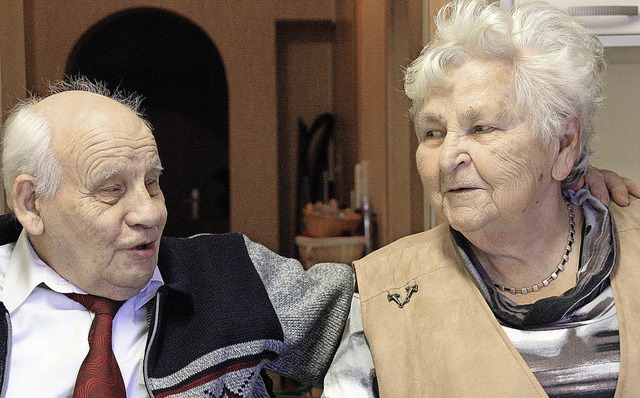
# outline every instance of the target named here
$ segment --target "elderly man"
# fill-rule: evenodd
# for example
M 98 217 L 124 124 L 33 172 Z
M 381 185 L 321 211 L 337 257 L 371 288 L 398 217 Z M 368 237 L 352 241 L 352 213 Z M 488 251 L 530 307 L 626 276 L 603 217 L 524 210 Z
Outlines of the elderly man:
M 353 283 L 350 268 L 337 264 L 316 266 L 306 273 L 295 260 L 285 259 L 240 235 L 201 235 L 187 239 L 161 237 L 167 214 L 159 181 L 162 169 L 151 127 L 138 113 L 138 99 L 109 94 L 104 87 L 81 78 L 56 85 L 49 96 L 26 101 L 15 108 L 4 126 L 3 175 L 9 204 L 15 215 L 0 218 L 0 308 L 4 314 L 0 323 L 1 392 L 8 397 L 195 397 L 266 397 L 265 368 L 309 383 L 320 384 L 341 336 L 349 308 Z

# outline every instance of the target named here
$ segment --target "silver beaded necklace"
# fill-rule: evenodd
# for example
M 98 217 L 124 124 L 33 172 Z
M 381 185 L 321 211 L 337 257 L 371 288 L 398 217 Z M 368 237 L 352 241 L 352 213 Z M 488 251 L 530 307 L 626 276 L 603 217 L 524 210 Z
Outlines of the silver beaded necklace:
M 567 245 L 561 261 L 557 267 L 552 273 L 552 274 L 540 282 L 529 287 L 516 288 L 510 287 L 505 287 L 504 285 L 493 282 L 495 287 L 500 291 L 507 292 L 514 294 L 527 294 L 530 292 L 537 292 L 538 290 L 547 286 L 558 278 L 558 274 L 565 269 L 565 265 L 569 258 L 572 248 L 574 242 L 575 228 L 574 214 L 569 202 L 565 197 L 565 202 L 569 211 L 569 221 L 570 231 Z

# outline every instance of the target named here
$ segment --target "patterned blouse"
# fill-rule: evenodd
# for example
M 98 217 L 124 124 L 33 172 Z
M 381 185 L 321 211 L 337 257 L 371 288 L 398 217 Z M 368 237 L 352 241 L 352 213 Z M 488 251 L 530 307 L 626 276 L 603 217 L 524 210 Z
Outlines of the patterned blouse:
M 582 208 L 584 216 L 581 251 L 576 286 L 560 296 L 544 299 L 528 305 L 517 305 L 505 294 L 498 292 L 473 254 L 467 241 L 459 232 L 452 231 L 460 252 L 484 297 L 506 333 L 547 393 L 551 397 L 613 397 L 617 383 L 620 353 L 617 317 L 613 294 L 608 278 L 615 263 L 618 245 L 614 222 L 610 216 L 608 208 L 592 196 L 586 188 L 575 192 L 570 190 L 563 192 L 572 202 Z

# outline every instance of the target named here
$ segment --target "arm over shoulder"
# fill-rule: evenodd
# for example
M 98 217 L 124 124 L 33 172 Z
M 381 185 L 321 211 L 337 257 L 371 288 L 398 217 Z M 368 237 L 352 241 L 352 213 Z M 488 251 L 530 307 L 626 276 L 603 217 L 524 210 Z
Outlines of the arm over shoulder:
M 276 372 L 315 385 L 321 385 L 324 377 L 340 342 L 349 312 L 354 285 L 354 276 L 351 268 L 347 265 L 331 263 L 319 264 L 306 271 L 297 260 L 280 256 L 263 246 L 244 238 L 251 259 L 263 282 L 282 327 L 284 334 L 285 352 L 275 361 L 266 367 Z

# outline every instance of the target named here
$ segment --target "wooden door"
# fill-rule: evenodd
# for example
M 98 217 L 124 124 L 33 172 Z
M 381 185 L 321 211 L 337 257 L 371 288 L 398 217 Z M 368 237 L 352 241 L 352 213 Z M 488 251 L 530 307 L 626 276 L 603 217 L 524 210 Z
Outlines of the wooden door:
M 169 215 L 164 235 L 187 236 L 203 232 L 229 232 L 229 132 L 227 83 L 222 59 L 217 49 L 205 33 L 187 19 L 167 11 L 155 9 L 132 9 L 115 14 L 98 23 L 83 36 L 76 45 L 67 64 L 66 73 L 70 75 L 81 74 L 93 79 L 105 82 L 110 89 L 118 88 L 143 94 L 144 113 L 152 125 L 164 169 L 161 183 Z

